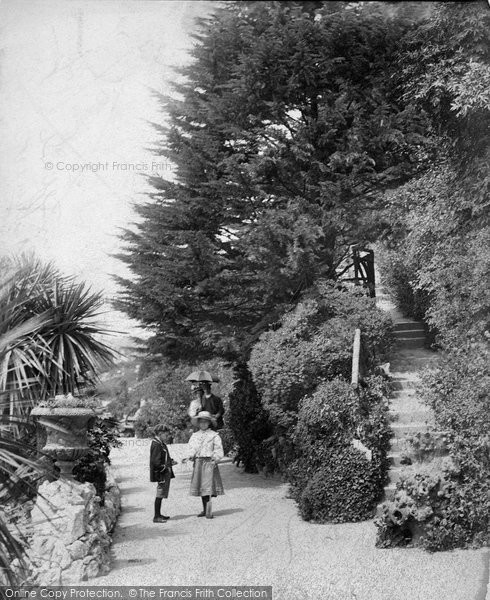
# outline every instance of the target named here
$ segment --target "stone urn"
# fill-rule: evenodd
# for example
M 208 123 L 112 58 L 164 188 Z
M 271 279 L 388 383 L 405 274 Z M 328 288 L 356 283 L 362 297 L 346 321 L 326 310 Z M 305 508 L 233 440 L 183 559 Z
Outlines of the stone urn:
M 87 432 L 92 420 L 96 417 L 96 413 L 91 408 L 81 407 L 69 407 L 41 406 L 33 409 L 30 414 L 36 418 L 37 422 L 46 428 L 47 437 L 45 446 L 42 448 L 42 452 L 54 459 L 62 477 L 73 480 L 72 469 L 76 460 L 87 454 L 89 450 Z

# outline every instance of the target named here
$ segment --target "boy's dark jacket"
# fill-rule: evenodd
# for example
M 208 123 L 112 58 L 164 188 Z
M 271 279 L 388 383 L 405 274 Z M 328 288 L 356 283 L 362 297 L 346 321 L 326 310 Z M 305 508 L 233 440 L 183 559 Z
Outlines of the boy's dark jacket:
M 158 439 L 153 439 L 151 444 L 150 453 L 150 482 L 156 482 L 163 481 L 168 472 L 170 472 L 170 477 L 173 478 L 175 477 L 172 467 L 172 461 L 166 445 Z

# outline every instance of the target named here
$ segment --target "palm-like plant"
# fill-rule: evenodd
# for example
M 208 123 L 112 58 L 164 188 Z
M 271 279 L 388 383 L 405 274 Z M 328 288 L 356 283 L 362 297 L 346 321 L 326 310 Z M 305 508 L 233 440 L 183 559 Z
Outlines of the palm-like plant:
M 37 355 L 36 348 L 44 347 L 39 332 L 51 322 L 51 314 L 47 313 L 29 316 L 26 307 L 31 299 L 26 273 L 22 271 L 12 275 L 0 284 L 0 384 L 2 391 L 0 395 L 0 465 L 0 499 L 3 507 L 12 493 L 12 489 L 20 478 L 28 482 L 32 473 L 39 473 L 39 467 L 26 456 L 24 440 L 19 439 L 24 422 L 20 419 L 10 416 L 14 405 L 20 413 L 19 398 L 29 394 L 30 387 L 38 382 L 34 371 L 42 372 L 42 365 Z M 12 568 L 12 561 L 16 559 L 22 564 L 23 548 L 21 541 L 13 534 L 5 516 L 0 514 L 0 584 L 18 584 L 17 575 Z
M 43 398 L 51 395 L 73 393 L 85 386 L 96 383 L 98 366 L 102 363 L 110 363 L 115 355 L 111 348 L 96 338 L 100 335 L 110 333 L 99 326 L 94 319 L 98 318 L 103 302 L 102 294 L 94 293 L 83 283 L 79 284 L 67 279 L 58 279 L 38 298 L 37 309 L 38 313 L 50 312 L 52 316 L 52 323 L 42 331 L 42 337 L 48 351 L 42 353 L 42 369 L 45 374 L 41 394 Z
M 108 346 L 96 339 L 97 334 L 105 333 L 95 321 L 103 302 L 101 294 L 92 293 L 85 284 L 77 284 L 72 279 L 61 276 L 53 267 L 31 258 L 8 264 L 11 274 L 0 285 L 0 499 L 3 503 L 13 495 L 20 482 L 25 486 L 32 486 L 36 478 L 44 474 L 44 469 L 31 459 L 29 449 L 21 434 L 27 423 L 25 417 L 36 402 L 58 393 L 74 393 L 84 386 L 95 382 L 99 362 L 109 362 L 116 356 Z M 6 581 L 12 584 L 19 583 L 11 566 L 14 559 L 22 560 L 22 542 L 12 532 L 4 515 L 0 513 L 0 586 Z
M 15 266 L 16 272 L 0 289 L 0 336 L 5 339 L 5 350 L 0 359 L 0 391 L 8 394 L 8 412 L 4 404 L 4 412 L 11 414 L 25 414 L 35 403 L 57 394 L 75 393 L 85 386 L 95 383 L 99 366 L 114 359 L 115 353 L 105 344 L 97 339 L 98 335 L 111 333 L 102 329 L 95 319 L 99 316 L 103 301 L 101 293 L 94 293 L 83 283 L 75 283 L 73 279 L 61 276 L 50 264 L 44 265 L 36 259 L 24 259 Z M 16 335 L 21 332 L 24 326 L 26 334 L 22 336 Z M 15 344 L 9 344 L 9 339 L 16 339 Z M 31 329 L 36 322 L 39 327 Z

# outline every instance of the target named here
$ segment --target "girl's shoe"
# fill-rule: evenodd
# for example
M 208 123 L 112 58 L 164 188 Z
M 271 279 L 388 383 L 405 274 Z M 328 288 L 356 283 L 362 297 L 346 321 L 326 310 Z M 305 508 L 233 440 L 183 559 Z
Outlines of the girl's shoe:
M 198 517 L 202 517 L 206 516 L 206 512 L 204 511 L 203 511 L 196 516 Z
M 156 516 L 158 517 L 154 517 L 153 520 L 154 523 L 166 523 L 168 519 L 162 516 Z

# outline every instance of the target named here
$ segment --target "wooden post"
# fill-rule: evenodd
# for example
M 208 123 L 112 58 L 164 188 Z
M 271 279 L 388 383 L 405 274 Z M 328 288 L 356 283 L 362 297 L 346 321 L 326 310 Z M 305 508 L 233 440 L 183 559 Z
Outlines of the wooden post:
M 351 382 L 353 387 L 357 390 L 359 383 L 359 374 L 360 356 L 361 334 L 361 330 L 356 328 L 355 333 L 353 346 L 352 369 L 352 375 Z

